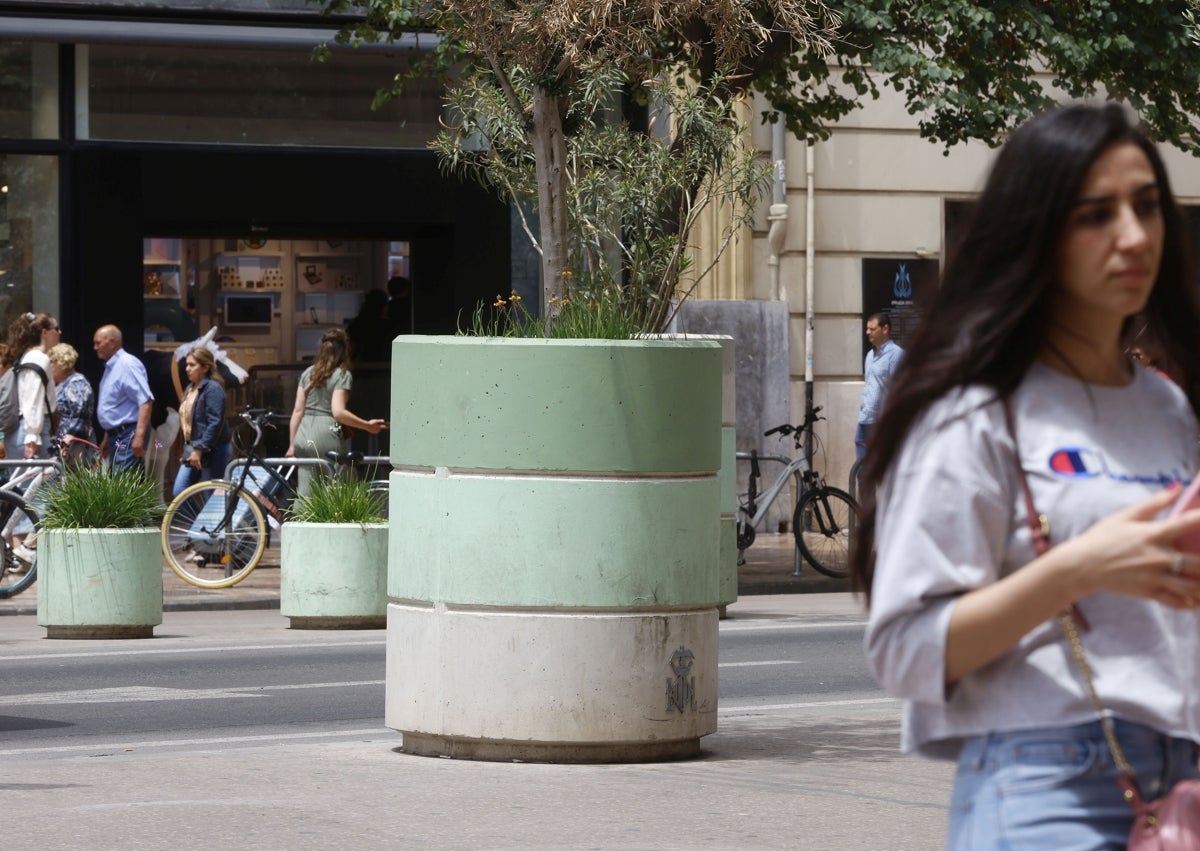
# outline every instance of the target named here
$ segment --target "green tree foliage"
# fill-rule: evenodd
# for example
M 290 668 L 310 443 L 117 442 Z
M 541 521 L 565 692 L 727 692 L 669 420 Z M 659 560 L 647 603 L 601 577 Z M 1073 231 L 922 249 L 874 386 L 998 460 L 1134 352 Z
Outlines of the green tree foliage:
M 1103 94 L 1126 100 L 1141 115 L 1154 137 L 1200 155 L 1196 119 L 1200 114 L 1200 53 L 1190 41 L 1185 15 L 1195 0 L 921 0 L 861 0 L 833 4 L 843 17 L 831 59 L 803 52 L 781 54 L 773 61 L 761 55 L 746 69 L 756 87 L 785 116 L 789 129 L 801 136 L 823 137 L 829 126 L 883 84 L 901 91 L 924 136 L 949 146 L 974 138 L 998 145 L 1008 129 L 1051 104 L 1054 93 L 1078 99 Z
M 686 236 L 703 208 L 713 202 L 733 205 L 736 226 L 768 184 L 766 167 L 754 163 L 753 152 L 741 152 L 734 102 L 742 86 L 725 73 L 782 34 L 812 50 L 826 44 L 835 21 L 817 0 L 587 0 L 325 0 L 327 14 L 362 14 L 338 34 L 342 43 L 390 40 L 421 24 L 444 36 L 425 63 L 418 62 L 377 95 L 377 101 L 395 94 L 411 76 L 454 69 L 448 130 L 435 143 L 444 168 L 471 176 L 515 201 L 536 203 L 538 234 L 527 228 L 542 259 L 542 315 L 553 319 L 565 300 L 618 301 L 648 331 L 661 327 L 685 261 Z M 629 126 L 622 117 L 621 97 L 650 106 L 651 113 L 669 115 L 669 132 L 651 133 Z

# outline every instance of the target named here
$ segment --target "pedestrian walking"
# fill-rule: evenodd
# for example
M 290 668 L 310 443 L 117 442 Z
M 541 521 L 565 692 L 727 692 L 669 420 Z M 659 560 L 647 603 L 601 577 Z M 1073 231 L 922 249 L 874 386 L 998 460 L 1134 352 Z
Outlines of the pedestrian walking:
M 142 459 L 145 454 L 154 397 L 149 388 L 146 369 L 140 360 L 123 349 L 122 332 L 115 325 L 104 325 L 97 329 L 93 338 L 94 351 L 106 365 L 100 382 L 97 401 L 97 418 L 104 433 L 101 445 L 103 455 L 108 459 L 113 469 L 135 468 L 142 464 Z
M 290 443 L 286 455 L 292 457 L 325 458 L 327 452 L 341 450 L 344 439 L 343 426 L 377 434 L 387 426 L 384 419 L 364 420 L 347 408 L 352 382 L 349 341 L 345 332 L 335 327 L 323 334 L 314 363 L 302 373 L 290 422 Z M 298 493 L 304 497 L 311 492 L 312 469 L 301 465 L 298 470 Z
M 203 347 L 196 347 L 186 356 L 185 371 L 189 381 L 179 408 L 180 424 L 184 440 L 180 467 L 173 486 L 173 495 L 177 496 L 188 487 L 198 482 L 222 477 L 232 457 L 232 441 L 226 418 L 226 396 L 222 379 L 211 351 Z
M 1182 779 L 1200 776 L 1200 555 L 1176 549 L 1176 537 L 1200 528 L 1200 510 L 1164 519 L 1183 483 L 1196 475 L 1200 373 L 1191 345 L 1200 318 L 1183 221 L 1159 153 L 1121 106 L 1070 106 L 1039 116 L 1014 132 L 997 159 L 924 323 L 909 342 L 863 469 L 862 510 L 852 562 L 853 579 L 871 601 L 865 651 L 884 689 L 905 701 L 901 747 L 911 753 L 958 761 L 948 820 L 950 849 L 1124 848 L 1135 818 L 1117 783 L 1119 764 L 1072 646 L 1073 633 L 1119 747 L 1147 798 L 1164 794 Z M 1126 352 L 1133 316 L 1144 312 L 1151 332 L 1183 370 L 1179 387 L 1132 363 Z
M 860 409 L 855 436 L 856 460 L 863 458 L 874 426 L 882 410 L 888 383 L 903 356 L 903 350 L 891 338 L 891 318 L 886 312 L 877 312 L 870 316 L 865 325 L 865 333 L 871 347 L 864 360 L 864 385 L 860 400 Z

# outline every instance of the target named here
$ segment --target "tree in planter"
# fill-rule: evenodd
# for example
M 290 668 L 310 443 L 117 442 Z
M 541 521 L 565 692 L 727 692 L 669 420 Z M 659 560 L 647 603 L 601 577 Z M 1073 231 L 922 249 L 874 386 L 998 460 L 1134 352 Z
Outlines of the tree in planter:
M 735 228 L 766 186 L 766 169 L 754 166 L 752 151 L 737 156 L 739 128 L 726 70 L 782 32 L 802 44 L 825 45 L 835 23 L 822 4 L 808 0 L 654 0 L 642 3 L 498 2 L 491 0 L 440 0 L 431 4 L 409 0 L 325 0 L 326 13 L 364 10 L 365 20 L 340 32 L 339 41 L 388 39 L 413 26 L 429 25 L 447 38 L 434 53 L 436 63 L 462 63 L 450 96 L 455 123 L 435 144 L 447 169 L 475 177 L 520 204 L 537 202 L 538 236 L 526 227 L 542 259 L 542 315 L 553 319 L 569 293 L 567 280 L 598 304 L 615 299 L 621 312 L 635 316 L 641 330 L 659 330 L 682 269 L 687 234 L 700 211 L 710 202 L 744 204 Z M 673 126 L 662 138 L 611 119 L 620 95 L 670 109 Z M 687 73 L 703 64 L 704 75 Z

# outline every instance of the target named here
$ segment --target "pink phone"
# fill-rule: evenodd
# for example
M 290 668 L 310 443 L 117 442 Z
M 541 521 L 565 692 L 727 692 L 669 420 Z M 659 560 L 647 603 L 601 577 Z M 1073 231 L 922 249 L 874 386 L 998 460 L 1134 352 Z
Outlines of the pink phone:
M 1168 516 L 1175 517 L 1188 510 L 1200 507 L 1200 474 L 1197 474 L 1173 504 Z M 1178 550 L 1195 554 L 1200 554 L 1200 529 L 1180 536 L 1174 542 Z

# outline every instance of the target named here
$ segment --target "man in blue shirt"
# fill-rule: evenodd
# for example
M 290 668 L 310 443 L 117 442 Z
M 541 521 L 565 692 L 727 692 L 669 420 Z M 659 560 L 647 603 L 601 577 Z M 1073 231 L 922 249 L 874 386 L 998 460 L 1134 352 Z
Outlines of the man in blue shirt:
M 150 391 L 146 369 L 139 359 L 123 350 L 121 331 L 114 325 L 104 325 L 95 332 L 93 342 L 95 352 L 105 363 L 105 370 L 100 382 L 97 400 L 97 417 L 104 432 L 101 448 L 114 470 L 139 467 L 145 454 L 154 397 Z
M 889 315 L 883 311 L 871 315 L 866 322 L 866 336 L 872 347 L 866 356 L 864 367 L 864 384 L 860 404 L 860 412 L 855 434 L 856 459 L 861 459 L 865 453 L 872 429 L 882 410 L 887 383 L 900 361 L 904 351 L 890 338 L 891 324 Z

